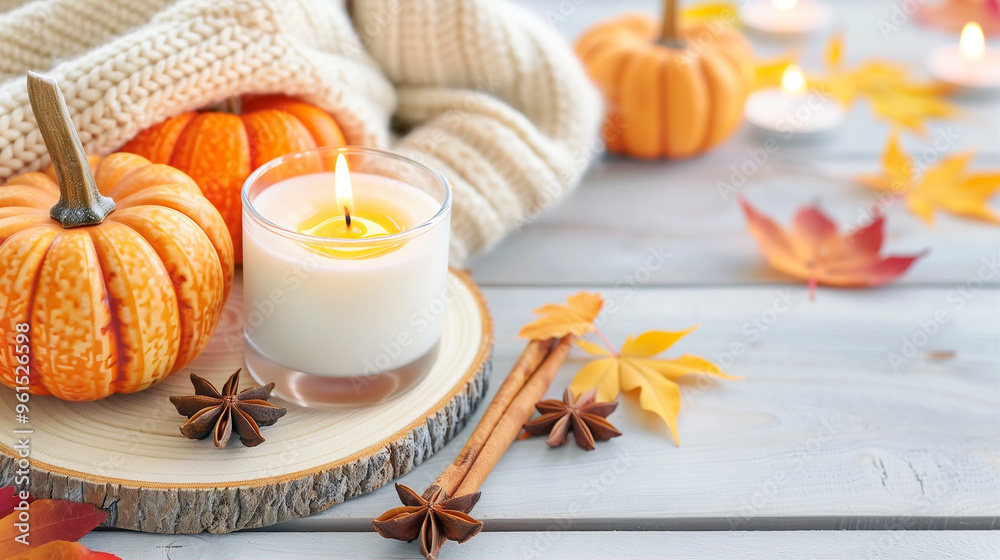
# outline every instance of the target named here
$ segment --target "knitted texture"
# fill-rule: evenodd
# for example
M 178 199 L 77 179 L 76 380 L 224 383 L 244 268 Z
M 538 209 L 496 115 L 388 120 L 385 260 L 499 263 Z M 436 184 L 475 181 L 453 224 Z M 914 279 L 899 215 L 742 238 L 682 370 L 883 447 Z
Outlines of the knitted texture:
M 572 53 L 554 31 L 513 5 L 497 0 L 355 0 L 350 15 L 343 0 L 40 0 L 27 2 L 5 1 L 0 21 L 0 180 L 48 165 L 48 157 L 28 103 L 24 74 L 28 69 L 46 73 L 59 81 L 87 152 L 104 154 L 114 151 L 140 131 L 168 117 L 242 94 L 282 92 L 318 105 L 335 116 L 350 143 L 390 147 L 443 171 L 454 187 L 452 262 L 457 263 L 487 248 L 566 192 L 581 176 L 591 156 L 600 150 L 594 139 L 601 119 L 600 101 Z M 390 133 L 390 121 L 405 133 L 399 138 Z

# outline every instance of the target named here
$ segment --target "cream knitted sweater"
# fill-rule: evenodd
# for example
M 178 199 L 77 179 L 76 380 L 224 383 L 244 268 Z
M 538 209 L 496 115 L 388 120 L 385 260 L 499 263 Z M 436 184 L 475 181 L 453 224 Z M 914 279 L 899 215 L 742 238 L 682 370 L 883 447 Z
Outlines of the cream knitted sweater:
M 0 0 L 0 153 L 0 180 L 48 164 L 45 148 L 29 108 L 24 75 L 29 68 L 57 78 L 88 152 L 111 153 L 141 130 L 169 116 L 209 105 L 231 96 L 253 92 L 281 92 L 301 97 L 333 113 L 351 143 L 393 147 L 445 172 L 454 187 L 452 260 L 456 263 L 490 246 L 575 184 L 600 145 L 594 143 L 601 113 L 598 98 L 570 51 L 552 31 L 519 8 L 497 0 L 356 0 L 348 6 L 341 0 Z M 390 134 L 390 121 L 407 132 L 399 139 Z

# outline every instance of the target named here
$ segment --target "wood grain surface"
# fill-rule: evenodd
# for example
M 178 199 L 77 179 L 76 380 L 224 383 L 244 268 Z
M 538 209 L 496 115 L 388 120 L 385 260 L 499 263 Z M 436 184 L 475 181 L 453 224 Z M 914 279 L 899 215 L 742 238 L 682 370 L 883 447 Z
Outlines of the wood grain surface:
M 981 528 L 1000 528 L 1000 312 L 1000 289 L 984 289 L 959 310 L 949 305 L 945 289 L 904 287 L 858 291 L 821 289 L 815 301 L 808 301 L 805 285 L 748 287 L 646 288 L 624 295 L 605 293 L 621 310 L 607 316 L 601 328 L 618 344 L 628 335 L 655 328 L 674 330 L 697 324 L 702 325 L 664 355 L 696 354 L 713 359 L 744 380 L 717 382 L 691 377 L 681 384 L 684 398 L 679 420 L 681 447 L 674 446 L 661 422 L 638 411 L 629 397 L 609 419 L 625 434 L 588 452 L 569 446 L 549 450 L 541 437 L 515 442 L 485 484 L 475 514 L 496 530 L 529 530 L 552 521 L 587 530 L 690 529 L 898 528 L 901 522 L 917 527 L 956 528 L 967 522 Z M 509 367 L 522 346 L 513 334 L 530 316 L 528 310 L 573 292 L 565 288 L 487 288 L 498 331 L 494 362 L 499 371 Z M 373 512 L 385 511 L 398 500 L 386 489 L 349 502 L 321 514 L 278 526 L 292 531 L 363 530 Z M 423 488 L 462 444 L 456 440 L 425 466 L 401 478 L 403 484 Z M 576 351 L 548 391 L 556 399 L 587 357 Z M 944 325 L 934 322 L 942 310 L 950 317 Z M 935 359 L 928 352 L 954 354 L 948 359 Z M 784 296 L 793 301 L 783 313 Z M 905 361 L 894 365 L 892 353 Z
M 932 558 L 936 560 L 995 560 L 1000 553 L 1000 533 L 988 531 L 898 531 L 684 532 L 542 532 L 484 533 L 461 545 L 450 543 L 441 550 L 440 560 L 510 558 L 529 560 L 551 558 L 635 560 L 647 558 L 670 558 L 674 560 L 689 560 L 711 558 L 738 558 L 742 560 L 840 560 L 846 558 L 889 560 L 911 560 L 915 558 Z M 267 560 L 333 560 L 362 558 L 415 559 L 413 544 L 381 539 L 373 533 L 333 533 L 239 534 L 219 536 L 180 536 L 144 535 L 135 539 L 124 539 L 117 533 L 100 532 L 84 537 L 83 543 L 97 550 L 114 549 L 125 560 L 191 560 L 209 558 L 240 560 L 247 558 Z

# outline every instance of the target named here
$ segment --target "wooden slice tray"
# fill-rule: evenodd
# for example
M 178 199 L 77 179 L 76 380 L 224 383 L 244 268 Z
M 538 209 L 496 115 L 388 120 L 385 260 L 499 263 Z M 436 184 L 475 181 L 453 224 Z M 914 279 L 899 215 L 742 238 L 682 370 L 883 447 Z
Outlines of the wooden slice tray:
M 30 428 L 30 489 L 36 498 L 58 498 L 92 503 L 111 511 L 105 525 L 148 532 L 165 533 L 225 532 L 265 526 L 314 513 L 375 489 L 405 473 L 440 449 L 465 423 L 484 394 L 491 365 L 493 330 L 487 306 L 477 287 L 467 275 L 452 272 L 447 284 L 454 297 L 447 311 L 439 359 L 425 379 L 405 393 L 368 409 L 332 412 L 307 409 L 281 403 L 290 410 L 276 425 L 262 429 L 267 442 L 251 449 L 232 441 L 226 449 L 215 449 L 211 440 L 188 440 L 177 431 L 184 418 L 176 413 L 167 396 L 193 393 L 187 372 L 196 372 L 220 387 L 228 375 L 242 366 L 242 281 L 238 275 L 223 317 L 205 352 L 189 367 L 142 393 L 113 396 L 96 402 L 72 403 L 49 397 L 31 397 L 29 425 L 15 424 L 15 392 L 0 386 L 0 486 L 13 484 L 18 466 L 11 445 L 15 428 Z M 254 384 L 248 375 L 241 379 L 241 388 Z

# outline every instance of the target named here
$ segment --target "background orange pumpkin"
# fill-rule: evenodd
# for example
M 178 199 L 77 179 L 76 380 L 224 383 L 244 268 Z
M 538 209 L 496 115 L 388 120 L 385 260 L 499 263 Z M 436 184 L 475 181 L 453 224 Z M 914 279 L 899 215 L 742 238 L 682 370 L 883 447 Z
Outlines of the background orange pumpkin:
M 628 14 L 595 26 L 583 34 L 575 48 L 589 73 L 604 95 L 607 104 L 604 137 L 609 151 L 645 158 L 680 158 L 702 153 L 725 139 L 741 120 L 744 103 L 754 84 L 755 64 L 749 42 L 732 27 L 721 22 L 699 23 L 678 28 L 676 2 L 668 0 L 665 4 L 663 24 L 644 14 Z
M 313 105 L 282 96 L 263 96 L 244 99 L 241 104 L 241 113 L 213 111 L 185 113 L 166 120 L 140 133 L 120 150 L 140 155 L 155 163 L 166 163 L 186 173 L 194 179 L 204 194 L 220 212 L 229 227 L 234 246 L 237 264 L 242 263 L 242 240 L 240 192 L 246 179 L 260 165 L 280 156 L 321 146 L 338 146 L 346 144 L 343 134 L 333 117 Z
M 113 393 L 140 391 L 189 363 L 203 350 L 221 315 L 233 276 L 233 247 L 224 221 L 191 178 L 177 170 L 130 153 L 90 159 L 98 165 L 92 172 L 54 80 L 31 75 L 28 86 L 33 108 L 55 166 L 46 173 L 26 173 L 0 187 L 0 340 L 0 381 L 9 386 L 23 385 L 25 373 L 31 393 L 78 401 L 99 399 Z M 27 323 L 28 333 L 16 326 Z

